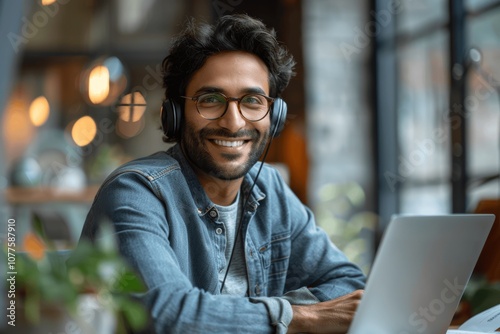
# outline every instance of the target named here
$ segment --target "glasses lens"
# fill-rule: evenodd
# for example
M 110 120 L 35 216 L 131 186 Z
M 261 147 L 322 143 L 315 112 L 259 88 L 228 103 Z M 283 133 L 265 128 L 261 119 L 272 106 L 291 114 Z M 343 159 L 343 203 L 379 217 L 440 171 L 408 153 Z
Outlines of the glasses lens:
M 256 121 L 261 119 L 265 117 L 270 107 L 270 103 L 264 96 L 257 94 L 250 94 L 242 97 L 240 103 L 240 108 L 241 112 L 245 118 L 251 121 Z
M 209 119 L 215 119 L 220 117 L 224 112 L 226 108 L 227 102 L 226 98 L 220 94 L 216 93 L 209 93 L 198 96 L 197 103 L 197 107 L 199 112 L 204 118 Z

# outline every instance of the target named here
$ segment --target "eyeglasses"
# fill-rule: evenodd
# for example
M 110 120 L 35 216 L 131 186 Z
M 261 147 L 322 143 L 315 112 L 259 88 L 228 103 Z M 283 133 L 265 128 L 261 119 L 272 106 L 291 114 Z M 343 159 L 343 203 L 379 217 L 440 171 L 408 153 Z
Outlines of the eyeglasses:
M 185 96 L 180 97 L 191 100 L 196 102 L 196 107 L 199 114 L 204 118 L 208 120 L 215 120 L 224 116 L 228 108 L 229 102 L 236 101 L 238 106 L 238 109 L 243 118 L 251 122 L 256 122 L 262 120 L 267 115 L 274 100 L 274 98 L 261 94 L 254 93 L 245 95 L 239 98 L 232 97 L 228 97 L 221 93 L 205 93 L 193 97 Z

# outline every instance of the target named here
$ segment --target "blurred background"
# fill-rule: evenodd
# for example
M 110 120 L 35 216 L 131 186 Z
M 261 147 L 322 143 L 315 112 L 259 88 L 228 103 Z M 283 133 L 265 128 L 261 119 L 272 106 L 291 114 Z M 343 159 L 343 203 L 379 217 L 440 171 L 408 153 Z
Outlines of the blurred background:
M 2 224 L 15 218 L 18 240 L 30 229 L 33 213 L 40 215 L 49 236 L 70 248 L 77 240 L 87 212 L 99 186 L 110 171 L 128 160 L 169 148 L 162 140 L 159 117 L 163 95 L 161 65 L 173 37 L 189 17 L 210 22 L 225 14 L 246 13 L 259 18 L 277 31 L 278 39 L 285 43 L 297 61 L 296 75 L 283 95 L 289 109 L 285 131 L 272 145 L 268 160 L 280 169 L 294 191 L 316 213 L 318 222 L 351 259 L 368 272 L 379 238 L 393 213 L 437 214 L 475 212 L 480 201 L 499 199 L 500 95 L 500 1 L 488 0 L 273 0 L 15 0 L 2 0 L 0 4 L 0 113 L 1 121 L 0 208 Z

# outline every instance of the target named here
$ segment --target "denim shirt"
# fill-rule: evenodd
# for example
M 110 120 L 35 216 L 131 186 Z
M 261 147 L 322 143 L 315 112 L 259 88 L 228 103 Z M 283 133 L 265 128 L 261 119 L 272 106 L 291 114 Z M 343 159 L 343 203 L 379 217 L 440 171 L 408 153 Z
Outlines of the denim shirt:
M 246 198 L 251 193 L 242 213 L 242 231 L 249 286 L 248 298 L 220 294 L 219 271 L 225 270 L 225 233 L 223 224 L 218 221 L 218 211 L 199 182 L 179 146 L 175 146 L 166 151 L 132 161 L 118 168 L 103 183 L 88 214 L 81 237 L 94 239 L 99 223 L 106 220 L 111 221 L 116 231 L 120 252 L 134 268 L 145 282 L 148 291 L 141 297 L 149 310 L 157 333 L 285 333 L 292 316 L 291 304 L 309 304 L 332 299 L 364 287 L 365 277 L 331 242 L 326 234 L 316 226 L 312 212 L 301 203 L 274 168 L 265 163 L 253 189 L 252 185 L 261 162 L 257 163 L 244 178 L 240 194 Z

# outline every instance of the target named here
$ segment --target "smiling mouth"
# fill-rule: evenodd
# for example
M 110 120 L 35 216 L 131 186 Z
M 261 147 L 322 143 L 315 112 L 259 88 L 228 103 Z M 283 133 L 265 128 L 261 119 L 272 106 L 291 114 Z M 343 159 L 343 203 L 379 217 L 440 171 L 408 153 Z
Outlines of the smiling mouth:
M 231 141 L 227 140 L 218 140 L 216 139 L 211 141 L 217 145 L 225 147 L 239 147 L 244 145 L 246 141 L 242 140 L 235 140 Z

